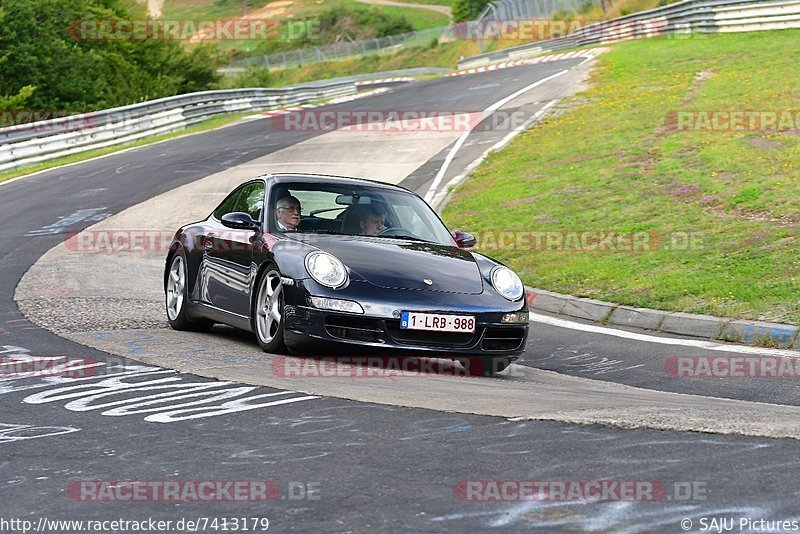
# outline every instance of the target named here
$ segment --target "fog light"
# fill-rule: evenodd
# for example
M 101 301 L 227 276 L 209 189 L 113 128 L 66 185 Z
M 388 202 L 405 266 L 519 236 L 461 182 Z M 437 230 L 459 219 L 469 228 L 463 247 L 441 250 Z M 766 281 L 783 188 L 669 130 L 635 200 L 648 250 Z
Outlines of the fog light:
M 335 311 L 363 314 L 364 310 L 360 304 L 356 302 L 346 300 L 312 296 L 310 298 L 311 304 L 317 308 Z
M 529 316 L 528 312 L 516 312 L 505 314 L 502 318 L 502 323 L 525 323 L 529 321 Z

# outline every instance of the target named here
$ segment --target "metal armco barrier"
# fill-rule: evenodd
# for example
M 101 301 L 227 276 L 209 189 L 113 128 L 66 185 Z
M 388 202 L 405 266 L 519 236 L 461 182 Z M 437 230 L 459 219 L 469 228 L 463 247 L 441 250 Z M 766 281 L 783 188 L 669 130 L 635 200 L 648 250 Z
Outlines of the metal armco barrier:
M 357 93 L 357 86 L 353 80 L 329 83 L 320 82 L 282 89 L 243 89 L 197 92 L 101 111 L 12 126 L 0 129 L 0 171 L 40 162 L 93 149 L 127 143 L 140 138 L 178 130 L 223 113 L 253 112 L 303 104 L 319 100 Z
M 469 68 L 499 61 L 529 57 L 553 51 L 589 45 L 606 44 L 625 40 L 654 37 L 667 34 L 738 32 L 800 28 L 800 0 L 759 1 L 755 0 L 686 0 L 673 4 L 586 26 L 566 36 L 527 44 L 494 52 L 477 55 L 459 61 L 458 68 Z M 482 20 L 480 24 L 491 23 L 491 20 Z

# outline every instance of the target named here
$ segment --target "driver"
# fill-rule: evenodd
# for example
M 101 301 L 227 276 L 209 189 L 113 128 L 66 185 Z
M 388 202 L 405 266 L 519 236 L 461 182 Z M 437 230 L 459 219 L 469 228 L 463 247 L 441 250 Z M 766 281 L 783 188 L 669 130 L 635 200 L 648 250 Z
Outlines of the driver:
M 383 207 L 375 204 L 371 204 L 362 210 L 360 223 L 361 233 L 364 235 L 376 236 L 385 229 L 385 221 L 388 214 L 387 210 Z
M 286 195 L 277 200 L 275 212 L 279 231 L 291 231 L 296 230 L 300 222 L 301 206 L 300 201 L 295 197 L 291 195 Z

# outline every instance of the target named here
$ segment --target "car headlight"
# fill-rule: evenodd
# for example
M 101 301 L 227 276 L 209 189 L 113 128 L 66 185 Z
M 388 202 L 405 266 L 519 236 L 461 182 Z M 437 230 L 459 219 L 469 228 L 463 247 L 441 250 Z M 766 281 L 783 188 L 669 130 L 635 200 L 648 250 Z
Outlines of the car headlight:
M 495 289 L 505 298 L 511 301 L 519 300 L 524 295 L 524 288 L 521 279 L 511 270 L 506 267 L 495 267 L 491 273 L 491 282 Z
M 324 252 L 319 251 L 309 253 L 305 259 L 305 265 L 308 272 L 313 279 L 322 285 L 332 288 L 336 288 L 342 286 L 347 280 L 347 272 L 343 263 L 331 254 Z

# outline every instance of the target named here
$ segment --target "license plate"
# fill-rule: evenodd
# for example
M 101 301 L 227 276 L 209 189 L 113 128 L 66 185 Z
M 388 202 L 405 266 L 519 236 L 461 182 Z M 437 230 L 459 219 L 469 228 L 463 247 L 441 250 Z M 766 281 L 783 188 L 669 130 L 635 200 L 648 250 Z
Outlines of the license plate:
M 463 332 L 470 333 L 475 332 L 476 321 L 474 316 L 454 315 L 429 313 L 407 312 L 403 312 L 401 316 L 401 329 L 409 329 L 448 332 Z

